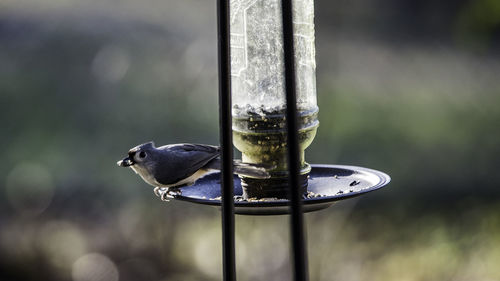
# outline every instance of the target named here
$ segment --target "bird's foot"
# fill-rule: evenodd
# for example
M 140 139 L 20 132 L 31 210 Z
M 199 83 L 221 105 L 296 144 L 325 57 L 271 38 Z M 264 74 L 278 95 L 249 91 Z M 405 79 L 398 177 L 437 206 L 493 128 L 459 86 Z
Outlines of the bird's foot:
M 178 196 L 182 194 L 181 190 L 177 188 L 172 188 L 172 187 L 168 189 L 167 194 L 173 198 L 173 197 Z
M 162 187 L 155 187 L 154 190 L 155 195 L 159 197 L 163 201 L 170 201 L 167 199 L 172 197 L 168 196 L 168 192 L 169 192 L 168 188 Z
M 168 191 L 166 191 L 162 193 L 160 197 L 162 201 L 167 201 L 165 202 L 171 201 L 168 199 L 172 198 L 172 197 L 168 195 Z
M 176 188 L 167 188 L 157 187 L 154 189 L 154 193 L 163 201 L 169 201 L 169 199 L 173 199 L 174 197 L 182 194 L 180 190 Z
M 161 198 L 163 194 L 167 192 L 168 190 L 167 188 L 157 187 L 154 188 L 154 193 L 156 196 Z

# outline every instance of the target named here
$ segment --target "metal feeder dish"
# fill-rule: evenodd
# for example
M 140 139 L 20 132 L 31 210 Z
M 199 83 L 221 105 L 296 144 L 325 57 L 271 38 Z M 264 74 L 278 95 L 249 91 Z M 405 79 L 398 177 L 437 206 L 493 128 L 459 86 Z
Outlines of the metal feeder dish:
M 355 197 L 369 192 L 377 190 L 387 185 L 390 181 L 390 177 L 385 173 L 378 171 L 361 167 L 340 165 L 313 165 L 309 176 L 307 193 L 305 193 L 303 201 L 303 212 L 310 212 L 328 208 L 337 201 Z M 218 207 L 221 207 L 220 173 L 215 172 L 205 176 L 197 181 L 194 185 L 182 187 L 175 191 L 167 194 L 165 190 L 159 192 L 169 198 L 184 201 Z M 290 202 L 286 199 L 271 198 L 253 199 L 242 199 L 243 192 L 241 184 L 241 179 L 236 175 L 234 176 L 235 208 L 235 213 L 242 215 L 275 215 L 288 214 Z

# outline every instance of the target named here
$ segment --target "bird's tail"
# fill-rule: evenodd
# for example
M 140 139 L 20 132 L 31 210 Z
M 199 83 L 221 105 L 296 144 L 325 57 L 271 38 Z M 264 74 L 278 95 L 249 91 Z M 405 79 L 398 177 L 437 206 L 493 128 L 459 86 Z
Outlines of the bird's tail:
M 240 175 L 249 177 L 262 179 L 266 179 L 271 177 L 268 171 L 268 170 L 273 168 L 272 166 L 263 164 L 257 164 L 245 163 L 235 159 L 233 169 L 234 167 L 234 173 Z
M 271 177 L 268 170 L 274 168 L 273 166 L 264 164 L 259 164 L 245 163 L 238 160 L 233 160 L 233 172 L 238 175 L 261 179 L 266 179 Z M 221 162 L 219 158 L 216 158 L 209 162 L 204 168 L 215 169 L 220 170 Z

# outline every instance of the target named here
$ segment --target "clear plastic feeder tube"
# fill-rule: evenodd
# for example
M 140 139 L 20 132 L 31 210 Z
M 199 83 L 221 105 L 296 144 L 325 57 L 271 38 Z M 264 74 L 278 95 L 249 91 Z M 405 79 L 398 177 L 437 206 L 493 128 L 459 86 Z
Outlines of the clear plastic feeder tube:
M 271 179 L 262 180 L 247 178 L 241 178 L 245 197 L 270 197 L 285 198 L 287 193 L 286 135 L 284 62 L 283 33 L 281 0 L 230 0 L 231 58 L 231 67 L 233 131 L 234 145 L 241 151 L 244 162 L 264 164 L 274 167 L 271 171 Z M 299 139 L 301 151 L 301 174 L 304 184 L 303 188 L 307 188 L 307 177 L 311 167 L 304 161 L 304 151 L 311 143 L 318 127 L 317 114 L 318 110 L 316 96 L 314 32 L 314 0 L 293 0 L 293 11 L 297 106 L 299 118 Z

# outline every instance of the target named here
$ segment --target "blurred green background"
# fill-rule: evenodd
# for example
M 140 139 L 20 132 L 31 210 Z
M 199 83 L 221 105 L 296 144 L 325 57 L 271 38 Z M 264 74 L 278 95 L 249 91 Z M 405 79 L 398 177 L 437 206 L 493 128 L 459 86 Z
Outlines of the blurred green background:
M 134 145 L 151 140 L 159 144 L 186 142 L 218 144 L 216 37 L 215 1 L 127 0 L 0 0 L 0 280 L 221 280 L 221 243 L 220 214 L 217 209 L 180 202 L 161 202 L 138 176 L 114 164 Z M 399 281 L 434 280 L 500 280 L 500 40 L 500 2 L 493 0 L 386 0 L 316 1 L 317 82 L 321 124 L 315 141 L 307 151 L 307 161 L 313 163 L 360 165 L 386 171 L 394 181 L 385 189 L 342 202 L 326 210 L 306 215 L 311 280 L 395 280 Z M 287 216 L 257 217 L 236 216 L 238 280 L 291 280 L 288 222 Z

